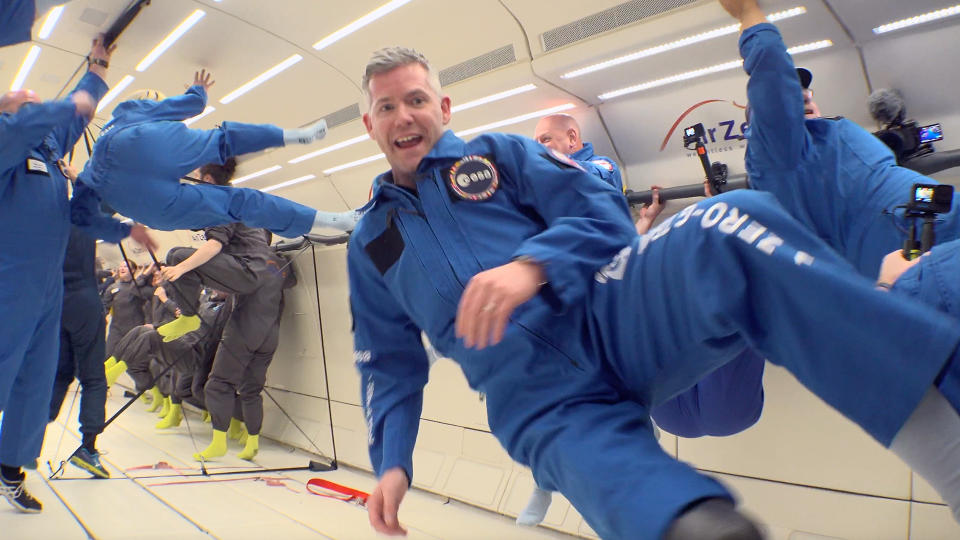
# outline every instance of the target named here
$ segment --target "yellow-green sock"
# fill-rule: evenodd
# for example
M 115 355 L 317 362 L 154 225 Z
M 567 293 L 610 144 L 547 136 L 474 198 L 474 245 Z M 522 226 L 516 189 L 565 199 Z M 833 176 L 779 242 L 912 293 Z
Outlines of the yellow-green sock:
M 155 428 L 160 429 L 167 429 L 178 426 L 181 422 L 183 417 L 181 404 L 171 404 L 169 413 L 155 425 Z
M 200 321 L 199 316 L 195 315 L 189 316 L 180 316 L 173 321 L 157 328 L 157 332 L 164 337 L 163 341 L 166 342 L 172 341 L 188 333 L 198 329 L 200 326 Z
M 201 413 L 201 419 L 203 423 L 210 423 L 212 422 L 212 418 L 210 414 L 207 410 L 202 410 Z
M 228 439 L 238 440 L 246 430 L 245 424 L 237 418 L 231 418 L 229 428 L 228 426 L 227 435 Z
M 121 375 L 127 370 L 127 365 L 125 361 L 120 360 L 111 367 L 105 370 L 105 373 L 108 387 L 113 385 L 119 377 Z
M 199 453 L 193 455 L 194 459 L 200 461 L 202 456 L 203 461 L 221 457 L 225 455 L 227 451 L 226 436 L 226 431 L 213 430 L 213 437 L 209 446 Z
M 154 386 L 147 392 L 145 394 L 149 393 L 152 398 L 151 404 L 146 408 L 147 412 L 154 412 L 158 410 L 162 406 L 163 402 L 163 397 L 158 388 L 159 387 Z
M 244 448 L 238 455 L 239 458 L 250 461 L 257 455 L 258 449 L 259 434 L 255 435 L 248 435 Z
M 169 396 L 162 397 L 162 406 L 158 416 L 165 417 L 170 411 L 172 404 L 172 402 Z
M 108 370 L 115 365 L 116 365 L 117 361 L 115 357 L 111 355 L 105 362 L 105 370 Z

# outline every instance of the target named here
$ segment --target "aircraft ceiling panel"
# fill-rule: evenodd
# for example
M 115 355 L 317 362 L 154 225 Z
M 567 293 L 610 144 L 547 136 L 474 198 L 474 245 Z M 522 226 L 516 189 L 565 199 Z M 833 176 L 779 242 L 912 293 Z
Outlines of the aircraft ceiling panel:
M 595 14 L 624 3 L 624 0 L 595 0 L 587 3 L 581 0 L 555 0 L 548 3 L 532 2 L 528 0 L 503 0 L 502 4 L 513 13 L 521 23 L 526 31 L 535 57 L 543 53 L 540 36 L 541 34 L 554 28 L 562 26 L 576 20 Z
M 884 38 L 873 33 L 872 29 L 881 25 L 929 12 L 956 5 L 956 0 L 912 0 L 908 1 L 898 0 L 832 0 L 830 4 L 858 42 L 865 42 Z M 914 30 L 900 30 L 909 33 L 934 26 L 954 26 L 960 23 L 959 17 L 953 17 L 942 22 L 930 23 Z
M 602 93 L 733 61 L 739 60 L 737 32 L 622 64 L 589 75 L 564 79 L 563 74 L 595 63 L 725 26 L 735 22 L 715 3 L 691 9 L 681 9 L 649 21 L 578 44 L 534 60 L 534 70 L 541 76 L 592 103 L 598 103 Z M 789 47 L 827 39 L 832 40 L 834 48 L 848 46 L 850 42 L 843 29 L 821 3 L 807 6 L 808 13 L 778 22 Z M 796 7 L 796 2 L 779 2 L 772 5 L 768 11 Z M 818 53 L 805 53 L 804 57 Z

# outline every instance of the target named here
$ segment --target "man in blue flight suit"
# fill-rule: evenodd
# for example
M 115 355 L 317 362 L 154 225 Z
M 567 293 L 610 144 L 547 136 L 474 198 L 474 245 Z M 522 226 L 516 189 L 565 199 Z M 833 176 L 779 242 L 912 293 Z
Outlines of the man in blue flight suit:
M 547 147 L 560 152 L 579 162 L 606 182 L 610 184 L 616 189 L 621 191 L 625 190 L 619 166 L 611 158 L 595 155 L 592 143 L 583 141 L 579 125 L 572 116 L 564 114 L 553 114 L 541 118 L 536 126 L 534 139 Z
M 667 456 L 654 440 L 648 412 L 750 347 L 794 373 L 800 381 L 899 455 L 930 482 L 960 466 L 959 399 L 947 400 L 960 386 L 960 324 L 924 306 L 879 292 L 810 232 L 787 215 L 769 195 L 734 191 L 689 207 L 643 236 L 636 236 L 623 196 L 571 160 L 523 137 L 488 134 L 467 143 L 442 128 L 450 119 L 450 99 L 439 94 L 439 80 L 423 56 L 406 48 L 378 50 L 368 65 L 362 86 L 370 104 L 363 121 L 390 163 L 347 248 L 355 344 L 372 466 L 381 480 L 368 501 L 371 525 L 384 534 L 404 534 L 396 513 L 412 477 L 412 458 L 428 370 L 421 330 L 440 353 L 459 362 L 471 387 L 486 394 L 491 430 L 514 460 L 530 467 L 539 486 L 562 492 L 602 538 L 760 538 L 756 528 L 733 509 L 731 496 L 721 485 Z M 939 485 L 938 490 L 954 509 L 960 508 L 960 487 Z M 904 446 L 928 446 L 942 462 L 923 468 L 934 457 L 900 452 Z M 942 434 L 932 445 L 901 444 L 923 440 L 929 430 Z
M 111 51 L 106 50 L 98 37 L 90 54 L 90 68 L 66 100 L 40 103 L 35 93 L 28 91 L 11 92 L 0 97 L 0 276 L 0 305 L 4 306 L 4 318 L 0 328 L 0 409 L 4 412 L 0 435 L 0 493 L 22 512 L 39 512 L 42 506 L 23 487 L 22 465 L 31 463 L 39 454 L 48 417 L 54 375 L 57 363 L 63 289 L 62 269 L 71 222 L 99 237 L 115 242 L 129 234 L 142 243 L 151 243 L 144 229 L 103 222 L 99 207 L 85 206 L 89 199 L 68 200 L 66 179 L 57 165 L 59 159 L 71 149 L 83 131 L 100 98 L 108 90 L 104 79 Z
M 897 166 L 895 156 L 883 142 L 850 120 L 820 117 L 809 90 L 805 90 L 777 28 L 768 22 L 755 0 L 720 0 L 726 9 L 742 22 L 740 50 L 749 79 L 747 90 L 750 107 L 748 142 L 745 159 L 751 187 L 772 193 L 790 213 L 833 247 L 862 274 L 872 279 L 876 278 L 883 257 L 902 246 L 906 221 L 895 207 L 906 204 L 914 183 L 930 184 L 936 181 L 909 169 Z M 960 238 L 960 203 L 955 199 L 952 210 L 936 227 L 936 237 L 943 239 Z
M 119 104 L 94 146 L 93 154 L 77 181 L 92 190 L 119 213 L 159 230 L 197 229 L 241 221 L 251 227 L 265 228 L 281 236 L 294 237 L 308 233 L 314 228 L 336 228 L 343 231 L 351 231 L 359 215 L 354 211 L 339 213 L 323 212 L 253 189 L 205 184 L 181 184 L 180 178 L 206 163 L 222 163 L 234 156 L 289 144 L 309 144 L 326 136 L 326 122 L 322 120 L 304 128 L 282 129 L 276 126 L 224 122 L 218 129 L 196 130 L 186 127 L 182 121 L 202 113 L 207 101 L 207 91 L 213 83 L 209 74 L 201 69 L 185 94 L 157 101 L 150 99 L 132 99 Z

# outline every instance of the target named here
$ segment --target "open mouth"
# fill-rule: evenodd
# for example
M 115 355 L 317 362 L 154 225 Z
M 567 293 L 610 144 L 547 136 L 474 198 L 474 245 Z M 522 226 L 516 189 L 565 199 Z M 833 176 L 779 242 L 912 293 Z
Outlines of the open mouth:
M 401 149 L 405 149 L 413 147 L 419 144 L 423 139 L 423 137 L 419 135 L 409 135 L 407 136 L 401 137 L 395 140 L 394 145 Z

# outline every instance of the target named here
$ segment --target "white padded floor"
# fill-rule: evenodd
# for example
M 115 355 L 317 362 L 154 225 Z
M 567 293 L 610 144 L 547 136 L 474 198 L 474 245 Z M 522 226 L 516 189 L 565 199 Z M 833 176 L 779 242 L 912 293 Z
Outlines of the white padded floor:
M 111 480 L 91 480 L 88 474 L 68 464 L 62 479 L 48 481 L 47 459 L 54 465 L 73 451 L 78 444 L 76 410 L 72 413 L 58 453 L 58 445 L 75 387 L 67 397 L 58 421 L 49 425 L 38 472 L 28 474 L 27 487 L 44 503 L 44 511 L 36 516 L 17 513 L 4 501 L 0 501 L 0 537 L 5 540 L 46 538 L 73 539 L 221 538 L 225 539 L 308 538 L 344 540 L 381 538 L 368 525 L 366 511 L 358 506 L 310 494 L 304 487 L 309 478 L 320 477 L 367 492 L 376 485 L 373 476 L 349 468 L 321 474 L 305 471 L 242 474 L 209 478 L 180 476 L 197 472 L 190 456 L 194 451 L 185 423 L 169 431 L 154 430 L 155 415 L 147 413 L 143 404 L 136 403 L 101 435 L 97 445 L 112 476 Z M 517 527 L 512 519 L 419 491 L 410 491 L 401 510 L 401 522 L 409 529 L 409 539 L 557 539 L 573 537 L 552 531 Z M 255 463 L 264 468 L 305 466 L 311 456 L 268 441 L 263 441 Z M 251 468 L 251 464 L 233 457 L 240 448 L 231 440 L 228 456 L 210 466 L 210 473 Z M 201 448 L 209 441 L 211 425 L 200 423 L 197 415 L 190 415 L 190 425 Z M 108 401 L 108 413 L 118 410 L 124 401 L 115 389 Z M 179 470 L 131 469 L 163 461 Z

